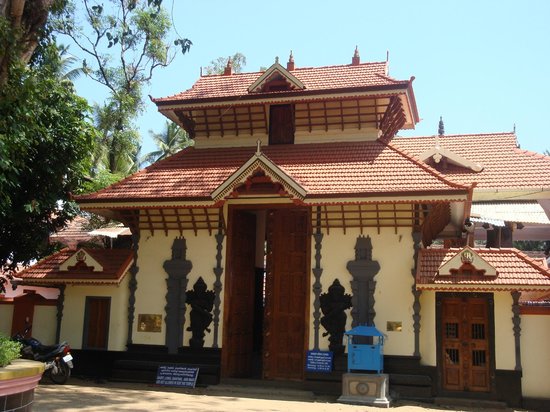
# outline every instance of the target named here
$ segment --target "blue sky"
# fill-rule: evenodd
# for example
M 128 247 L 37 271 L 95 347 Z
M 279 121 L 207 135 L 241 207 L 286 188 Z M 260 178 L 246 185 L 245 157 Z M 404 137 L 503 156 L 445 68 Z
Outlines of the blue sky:
M 247 58 L 246 71 L 257 71 L 262 66 L 269 67 L 278 55 L 284 65 L 292 49 L 297 67 L 349 64 L 357 44 L 362 61 L 384 61 L 389 50 L 390 75 L 398 79 L 415 77 L 414 88 L 421 121 L 414 130 L 398 133 L 402 135 L 434 135 L 437 131 L 439 117 L 443 116 L 446 134 L 505 132 L 513 131 L 514 123 L 521 148 L 541 152 L 550 149 L 548 122 L 550 114 L 550 0 L 510 1 L 506 0 L 418 1 L 370 1 L 279 0 L 274 2 L 205 0 L 164 0 L 165 6 L 172 11 L 175 28 L 180 35 L 194 41 L 189 54 L 178 56 L 169 68 L 157 71 L 145 93 L 157 97 L 171 95 L 191 87 L 200 75 L 200 68 L 220 56 L 228 56 L 241 51 Z M 145 153 L 155 149 L 148 136 L 147 130 L 162 131 L 165 118 L 156 111 L 156 107 L 148 100 L 146 112 L 137 120 L 144 139 L 143 149 Z M 80 79 L 77 83 L 77 91 L 92 102 L 102 98 L 97 85 Z

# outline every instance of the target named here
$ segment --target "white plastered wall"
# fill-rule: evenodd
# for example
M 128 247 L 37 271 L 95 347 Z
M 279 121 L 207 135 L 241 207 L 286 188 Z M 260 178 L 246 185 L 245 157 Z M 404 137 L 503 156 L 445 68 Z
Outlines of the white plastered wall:
M 43 305 L 36 305 L 34 309 L 32 325 L 32 336 L 47 346 L 55 343 L 57 324 L 57 307 L 50 305 L 47 306 Z
M 14 309 L 13 304 L 0 304 L 0 333 L 6 336 L 11 336 L 11 331 L 13 315 L 13 311 Z
M 164 261 L 172 259 L 172 245 L 175 238 L 180 236 L 179 231 L 169 231 L 167 237 L 164 232 L 156 231 L 153 236 L 147 232 L 142 232 L 139 244 L 138 255 L 138 267 L 135 312 L 135 319 L 133 327 L 133 344 L 147 344 L 164 345 L 166 332 L 165 311 L 168 275 L 163 267 Z M 186 259 L 192 261 L 192 269 L 188 276 L 187 290 L 191 290 L 199 277 L 203 278 L 209 290 L 213 290 L 215 279 L 213 270 L 216 266 L 216 239 L 214 233 L 210 235 L 208 231 L 198 231 L 197 235 L 191 231 L 185 231 L 184 236 L 187 248 Z M 153 314 L 162 316 L 162 325 L 161 332 L 141 332 L 137 330 L 137 321 L 139 314 Z M 190 323 L 190 309 L 187 305 L 182 346 L 188 346 L 191 332 L 186 330 Z M 213 343 L 213 325 L 209 325 L 212 332 L 206 332 L 204 347 L 211 347 Z M 220 319 L 218 343 L 221 347 L 222 325 Z M 223 310 L 223 290 L 220 308 Z M 226 239 L 224 237 L 224 251 Z
M 512 316 L 513 318 L 512 308 L 513 300 L 510 292 L 494 292 L 494 299 L 495 334 L 495 353 L 496 369 L 507 370 L 514 370 L 515 366 L 515 342 L 513 332 L 513 327 Z
M 522 393 L 524 397 L 543 398 L 550 398 L 550 381 L 548 378 L 548 370 L 550 366 L 550 351 L 547 349 L 550 341 L 550 315 L 521 315 L 521 356 L 523 373 L 522 380 Z
M 413 266 L 413 241 L 410 229 L 398 229 L 397 235 L 393 228 L 382 228 L 379 234 L 376 229 L 362 231 L 365 237 L 370 236 L 373 248 L 372 259 L 380 264 L 380 270 L 373 280 L 377 281 L 375 295 L 375 326 L 386 335 L 384 347 L 384 353 L 388 355 L 412 355 L 414 348 L 414 334 L 412 322 L 412 306 L 414 298 L 411 292 L 413 281 L 411 270 Z M 360 234 L 359 230 L 347 229 L 345 235 L 342 229 L 331 229 L 329 234 L 325 233 L 322 241 L 321 260 L 321 266 L 323 270 L 321 277 L 322 289 L 321 293 L 325 293 L 337 277 L 347 293 L 352 295 L 351 284 L 352 277 L 346 268 L 347 262 L 355 259 L 355 247 L 357 238 Z M 319 336 L 320 350 L 328 350 L 328 337 L 321 337 L 325 329 L 320 325 Z M 386 330 L 387 321 L 395 321 L 402 322 L 402 328 L 400 332 Z M 313 310 L 314 296 L 311 288 L 315 279 L 312 274 L 310 286 L 310 325 L 313 325 Z M 311 268 L 315 268 L 315 242 L 312 238 Z M 346 310 L 347 320 L 346 330 L 351 329 L 352 320 L 350 310 Z M 314 328 L 310 326 L 309 348 L 313 348 L 314 338 Z
M 65 292 L 65 296 L 60 341 L 68 341 L 71 347 L 81 350 L 83 335 L 86 297 L 111 297 L 109 333 L 108 342 L 108 350 L 121 351 L 126 350 L 127 333 L 128 284 L 129 278 L 129 274 L 128 273 L 119 285 L 67 285 Z
M 421 358 L 421 364 L 431 366 L 437 366 L 437 360 L 436 329 L 436 300 L 434 291 L 423 290 L 420 296 L 421 313 L 420 326 L 420 342 L 419 347 Z

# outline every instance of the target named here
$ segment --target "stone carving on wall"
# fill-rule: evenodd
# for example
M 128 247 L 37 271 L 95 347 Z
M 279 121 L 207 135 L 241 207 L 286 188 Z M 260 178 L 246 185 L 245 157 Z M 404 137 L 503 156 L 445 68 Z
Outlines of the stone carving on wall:
M 321 318 L 321 325 L 325 328 L 327 332 L 323 333 L 324 337 L 329 335 L 329 349 L 335 354 L 342 354 L 344 351 L 343 338 L 345 331 L 347 317 L 345 310 L 352 307 L 352 298 L 350 294 L 346 294 L 344 288 L 336 278 L 327 292 L 320 295 L 320 304 L 323 315 Z
M 165 318 L 166 326 L 166 343 L 169 353 L 177 353 L 178 346 L 181 346 L 183 338 L 183 325 L 185 324 L 186 298 L 186 292 L 188 280 L 187 277 L 192 268 L 192 262 L 186 259 L 186 241 L 184 237 L 174 239 L 172 247 L 172 259 L 165 261 L 163 266 L 168 276 L 166 280 L 167 284 L 166 304 L 165 308 L 166 314 Z
M 372 260 L 372 242 L 369 236 L 365 237 L 362 235 L 356 239 L 355 254 L 355 260 L 347 262 L 347 268 L 352 276 L 351 286 L 352 288 L 352 300 L 353 308 L 351 312 L 352 318 L 352 327 L 363 325 L 374 326 L 374 318 L 376 314 L 374 307 L 375 300 L 374 295 L 376 284 L 374 277 L 380 271 L 380 266 L 378 262 Z
M 192 336 L 189 342 L 189 346 L 196 348 L 202 348 L 204 345 L 205 330 L 210 333 L 211 331 L 209 327 L 213 319 L 212 311 L 214 304 L 215 295 L 214 291 L 207 290 L 207 286 L 201 276 L 193 286 L 193 289 L 186 292 L 186 301 L 187 305 L 191 306 L 190 317 L 190 325 L 186 330 L 192 332 Z

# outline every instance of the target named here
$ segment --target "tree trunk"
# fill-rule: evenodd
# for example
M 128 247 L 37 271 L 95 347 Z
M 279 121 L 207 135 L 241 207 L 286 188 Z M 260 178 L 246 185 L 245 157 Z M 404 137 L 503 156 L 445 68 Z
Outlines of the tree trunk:
M 4 18 L 10 23 L 15 40 L 15 44 L 7 44 L 6 42 L 0 46 L 0 85 L 4 85 L 7 81 L 10 67 L 14 59 L 18 59 L 25 64 L 29 61 L 38 44 L 40 31 L 46 23 L 48 16 L 49 10 L 55 0 L 0 0 L 0 16 Z

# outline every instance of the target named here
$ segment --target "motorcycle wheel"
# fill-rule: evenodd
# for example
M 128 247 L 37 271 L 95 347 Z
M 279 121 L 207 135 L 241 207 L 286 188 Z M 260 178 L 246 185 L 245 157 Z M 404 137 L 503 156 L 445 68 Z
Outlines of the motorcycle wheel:
M 65 384 L 69 378 L 71 373 L 70 367 L 62 360 L 55 361 L 55 367 L 50 370 L 50 378 L 54 384 Z

